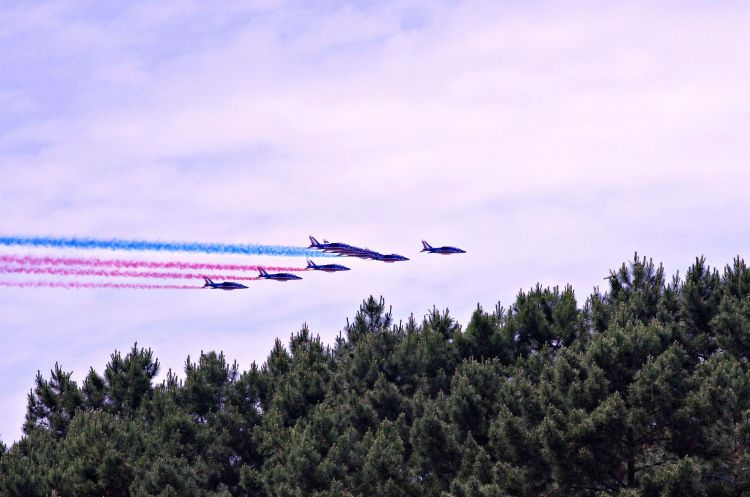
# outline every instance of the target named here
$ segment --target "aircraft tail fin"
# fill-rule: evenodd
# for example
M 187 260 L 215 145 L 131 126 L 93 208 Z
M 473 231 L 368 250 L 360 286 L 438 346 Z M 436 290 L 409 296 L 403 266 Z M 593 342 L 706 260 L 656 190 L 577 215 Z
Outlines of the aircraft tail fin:
M 315 248 L 319 246 L 320 245 L 318 241 L 312 236 L 309 236 L 309 237 L 311 244 L 309 247 L 310 248 Z
M 315 269 L 316 267 L 316 265 L 312 260 L 308 259 L 307 260 L 307 268 L 311 269 Z
M 269 274 L 263 268 L 259 268 L 259 272 L 261 277 L 267 276 Z
M 209 278 L 204 276 L 205 283 L 203 287 L 203 288 L 210 287 L 214 285 L 213 281 Z
M 429 251 L 432 247 L 430 244 L 423 240 L 422 239 L 423 248 L 421 252 Z

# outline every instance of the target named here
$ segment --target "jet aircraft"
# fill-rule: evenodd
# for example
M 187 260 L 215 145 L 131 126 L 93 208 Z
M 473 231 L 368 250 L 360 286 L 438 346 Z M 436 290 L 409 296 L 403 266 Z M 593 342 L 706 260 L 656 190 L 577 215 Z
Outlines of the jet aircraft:
M 409 260 L 405 258 L 399 259 L 400 256 L 396 254 L 385 255 L 369 249 L 364 249 L 353 247 L 354 248 L 343 251 L 339 251 L 339 255 L 343 256 L 352 257 L 363 259 L 375 260 L 389 262 L 394 262 L 397 260 Z
M 209 287 L 213 289 L 230 290 L 247 289 L 248 287 L 239 283 L 233 282 L 227 282 L 215 283 L 209 278 L 204 276 L 205 283 L 203 288 Z
M 426 252 L 447 255 L 459 253 L 466 253 L 466 251 L 459 248 L 450 246 L 436 247 L 432 247 L 430 244 L 423 240 L 422 242 L 423 246 L 422 252 Z
M 312 248 L 322 250 L 325 252 L 339 253 L 340 255 L 346 252 L 360 250 L 362 250 L 347 244 L 336 242 L 332 243 L 325 240 L 322 244 L 316 240 L 313 236 L 309 236 L 310 241 L 311 243 L 308 248 Z
M 263 268 L 259 268 L 259 276 L 263 278 L 278 281 L 283 281 L 296 280 L 303 279 L 299 276 L 295 275 L 291 273 L 270 273 L 266 272 Z
M 349 256 L 391 263 L 399 261 L 405 261 L 410 260 L 403 256 L 396 254 L 382 254 L 378 252 L 372 250 L 366 249 L 360 249 L 357 251 L 346 255 Z
M 310 269 L 328 272 L 347 271 L 351 269 L 342 265 L 334 264 L 327 264 L 317 265 L 312 261 L 308 259 L 307 262 L 307 268 Z
M 401 261 L 406 261 L 410 260 L 406 257 L 396 254 L 386 254 L 388 255 L 379 254 L 379 258 L 375 259 L 383 262 L 390 263 Z
M 365 259 L 377 260 L 383 255 L 379 253 L 368 249 L 355 249 L 341 254 L 343 255 Z
M 377 260 L 385 262 L 392 262 L 408 260 L 408 258 L 395 254 L 385 255 L 369 249 L 365 249 L 342 243 L 331 243 L 326 240 L 321 245 L 314 237 L 310 236 L 311 245 L 307 248 L 313 248 L 325 251 L 323 252 L 335 253 L 341 256 L 354 257 L 365 259 Z

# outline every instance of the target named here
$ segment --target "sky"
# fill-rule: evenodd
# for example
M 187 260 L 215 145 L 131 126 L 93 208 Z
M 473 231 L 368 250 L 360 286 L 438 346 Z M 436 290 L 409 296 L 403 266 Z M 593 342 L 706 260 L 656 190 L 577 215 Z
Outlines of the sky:
M 0 288 L 0 438 L 8 444 L 20 438 L 27 396 L 38 370 L 46 376 L 57 361 L 80 383 L 91 367 L 101 372 L 115 350 L 127 351 L 135 343 L 152 349 L 161 362 L 161 379 L 169 368 L 182 374 L 185 357 L 219 349 L 246 370 L 252 361 L 263 363 L 277 336 L 284 342 L 304 324 L 331 344 L 367 296 L 383 296 L 397 321 L 445 307 L 464 327 L 477 305 L 492 310 L 498 302 L 508 306 L 522 288 L 572 284 L 580 306 L 607 274 L 637 253 L 663 263 L 668 274 L 683 272 L 701 254 L 717 269 L 747 254 L 750 158 L 750 6 L 745 2 L 419 2 L 149 1 L 106 2 L 67 0 L 24 2 L 11 0 L 0 3 L 0 236 L 55 236 L 307 246 L 309 235 L 410 257 L 411 261 L 391 264 L 354 259 L 339 260 L 353 270 L 338 274 L 304 273 L 302 282 L 253 282 L 242 292 L 98 289 Z M 305 258 L 60 250 L 1 246 L 0 254 L 62 255 L 300 266 Z M 447 257 L 419 253 L 422 241 L 465 248 L 468 253 Z

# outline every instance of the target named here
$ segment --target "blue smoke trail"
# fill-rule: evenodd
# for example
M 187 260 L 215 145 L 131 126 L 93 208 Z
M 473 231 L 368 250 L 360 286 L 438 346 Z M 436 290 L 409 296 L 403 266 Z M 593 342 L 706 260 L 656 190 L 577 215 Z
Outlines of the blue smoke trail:
M 165 242 L 113 239 L 107 240 L 101 240 L 88 238 L 19 237 L 11 236 L 0 237 L 0 245 L 89 249 L 129 250 L 134 251 L 192 252 L 253 255 L 316 257 L 328 257 L 336 255 L 300 247 L 276 245 L 236 244 L 177 242 Z

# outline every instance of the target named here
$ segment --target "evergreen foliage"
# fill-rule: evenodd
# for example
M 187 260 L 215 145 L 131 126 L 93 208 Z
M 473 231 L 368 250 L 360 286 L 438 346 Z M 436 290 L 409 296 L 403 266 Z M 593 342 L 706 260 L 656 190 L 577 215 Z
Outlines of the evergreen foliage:
M 279 496 L 347 497 L 366 496 L 422 497 L 579 496 L 749 496 L 750 487 L 750 271 L 739 257 L 720 274 L 699 257 L 682 278 L 666 280 L 663 268 L 637 256 L 610 274 L 606 291 L 596 290 L 580 307 L 572 288 L 534 288 L 519 293 L 512 305 L 487 312 L 478 306 L 464 331 L 447 311 L 431 309 L 420 322 L 413 317 L 396 324 L 383 299 L 367 298 L 333 346 L 327 346 L 305 326 L 291 336 L 287 347 L 277 340 L 265 363 L 241 371 L 238 364 L 228 364 L 223 353 L 202 352 L 196 361 L 186 358 L 183 380 L 169 370 L 161 383 L 154 382 L 160 368 L 151 351 L 134 345 L 128 353 L 114 352 L 102 374 L 91 369 L 80 385 L 57 363 L 47 378 L 38 373 L 28 399 L 23 439 L 8 447 L 0 444 L 0 496 Z

